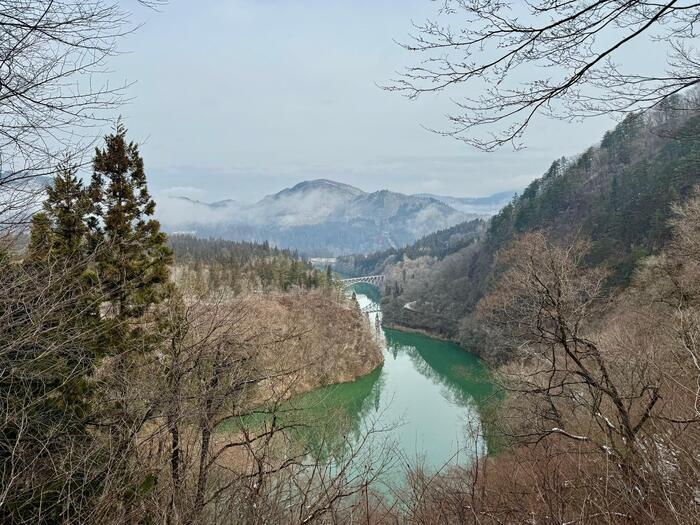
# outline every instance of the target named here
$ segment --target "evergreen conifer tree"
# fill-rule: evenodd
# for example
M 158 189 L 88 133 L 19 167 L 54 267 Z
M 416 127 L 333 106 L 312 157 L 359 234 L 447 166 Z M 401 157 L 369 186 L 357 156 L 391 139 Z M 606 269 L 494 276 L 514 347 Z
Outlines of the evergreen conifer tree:
M 35 214 L 32 218 L 29 243 L 25 262 L 35 264 L 46 262 L 49 260 L 54 242 L 50 216 L 45 212 L 40 212 Z
M 61 254 L 65 256 L 75 255 L 82 251 L 86 248 L 86 238 L 88 231 L 88 216 L 91 210 L 91 203 L 89 197 L 77 175 L 76 167 L 66 164 L 60 167 L 52 185 L 47 188 L 47 197 L 44 203 L 44 210 L 50 219 L 52 224 L 54 248 Z
M 59 168 L 51 186 L 47 187 L 43 210 L 33 216 L 28 249 L 23 261 L 3 268 L 3 285 L 12 289 L 4 295 L 0 309 L 16 321 L 1 333 L 0 347 L 12 350 L 12 374 L 0 380 L 0 388 L 5 394 L 4 411 L 8 414 L 0 442 L 0 449 L 6 449 L 7 438 L 15 448 L 19 444 L 32 463 L 31 470 L 36 474 L 31 487 L 42 497 L 34 497 L 30 491 L 16 495 L 25 515 L 43 514 L 47 523 L 65 522 L 63 513 L 76 512 L 58 504 L 61 490 L 82 489 L 82 505 L 99 492 L 100 463 L 96 457 L 81 456 L 94 446 L 95 434 L 89 427 L 94 418 L 95 382 L 90 378 L 103 351 L 99 336 L 102 325 L 99 314 L 100 295 L 94 293 L 86 277 L 91 258 L 87 251 L 87 217 L 90 210 L 90 202 L 74 169 L 66 165 Z M 61 470 L 63 460 L 73 465 L 71 469 Z
M 167 293 L 167 284 L 172 254 L 166 243 L 166 236 L 160 229 L 158 221 L 154 219 L 155 203 L 148 192 L 143 160 L 140 155 L 137 144 L 126 140 L 127 129 L 119 122 L 114 133 L 105 137 L 105 147 L 96 149 L 92 180 L 89 190 L 95 216 L 92 226 L 92 238 L 94 243 L 103 244 L 107 247 L 98 258 L 98 270 L 99 278 L 115 308 L 118 319 L 125 319 L 142 315 L 147 307 L 162 300 Z
M 27 262 L 48 264 L 62 258 L 65 265 L 76 267 L 86 253 L 89 215 L 91 208 L 91 203 L 81 181 L 77 176 L 75 168 L 66 164 L 60 167 L 51 185 L 46 188 L 46 198 L 43 205 L 43 211 L 34 215 L 32 222 Z
M 126 140 L 127 129 L 119 122 L 114 133 L 105 137 L 104 148 L 96 148 L 93 164 L 93 175 L 88 191 L 91 203 L 90 232 L 90 244 L 96 255 L 96 279 L 105 301 L 111 305 L 111 312 L 102 320 L 106 328 L 103 333 L 102 344 L 114 357 L 108 377 L 104 410 L 112 424 L 111 433 L 117 457 L 124 458 L 113 470 L 123 479 L 122 503 L 124 515 L 129 515 L 133 510 L 133 496 L 144 481 L 136 475 L 129 450 L 135 446 L 133 440 L 144 420 L 144 416 L 129 398 L 129 377 L 140 364 L 143 354 L 153 348 L 159 337 L 157 330 L 143 330 L 143 323 L 131 321 L 143 319 L 149 308 L 167 298 L 172 288 L 169 282 L 169 266 L 172 260 L 172 253 L 166 243 L 167 239 L 154 215 L 155 204 L 148 191 L 143 160 L 140 155 L 137 144 Z

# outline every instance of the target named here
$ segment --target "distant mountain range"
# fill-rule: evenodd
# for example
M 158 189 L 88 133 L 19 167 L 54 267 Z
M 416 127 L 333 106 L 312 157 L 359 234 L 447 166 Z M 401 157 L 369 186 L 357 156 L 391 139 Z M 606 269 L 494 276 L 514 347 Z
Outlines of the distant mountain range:
M 501 192 L 485 197 L 457 197 L 441 196 L 430 194 L 419 194 L 416 196 L 432 198 L 440 201 L 455 209 L 464 213 L 486 217 L 497 214 L 506 204 L 512 200 L 516 192 L 512 191 Z
M 461 198 L 437 196 L 428 194 L 407 195 L 386 190 L 369 193 L 349 185 L 325 179 L 305 181 L 251 204 L 230 200 L 207 203 L 184 197 L 159 197 L 158 202 L 158 216 L 167 232 L 188 232 L 201 237 L 214 237 L 231 240 L 266 241 L 283 248 L 292 248 L 311 256 L 332 256 L 351 253 L 362 253 L 406 245 L 427 234 L 474 218 L 491 216 L 511 199 L 513 192 L 506 192 L 483 198 Z

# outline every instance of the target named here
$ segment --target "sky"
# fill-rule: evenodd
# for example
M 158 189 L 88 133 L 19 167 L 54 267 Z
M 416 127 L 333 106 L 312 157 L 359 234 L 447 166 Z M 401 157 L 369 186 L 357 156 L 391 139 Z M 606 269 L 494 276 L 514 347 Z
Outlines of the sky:
M 492 153 L 481 152 L 461 142 L 426 131 L 425 127 L 445 127 L 445 115 L 454 109 L 448 96 L 431 95 L 412 100 L 379 88 L 415 58 L 395 43 L 406 40 L 413 19 L 416 23 L 434 15 L 438 4 L 429 0 L 173 0 L 155 13 L 132 5 L 134 18 L 144 24 L 120 43 L 121 54 L 110 61 L 112 81 L 132 83 L 127 93 L 131 101 L 120 110 L 133 140 L 139 141 L 153 193 L 186 196 L 206 201 L 226 199 L 253 201 L 307 179 L 325 178 L 347 183 L 368 191 L 388 189 L 405 193 L 431 193 L 456 196 L 482 196 L 501 191 L 522 189 L 561 155 L 575 155 L 595 143 L 615 123 L 604 118 L 575 123 L 538 119 L 525 137 L 527 149 L 515 152 L 506 148 Z

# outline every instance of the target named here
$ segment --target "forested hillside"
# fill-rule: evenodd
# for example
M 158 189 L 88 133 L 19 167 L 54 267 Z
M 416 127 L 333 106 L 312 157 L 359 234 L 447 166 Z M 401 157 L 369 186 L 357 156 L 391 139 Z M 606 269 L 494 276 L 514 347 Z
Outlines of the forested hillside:
M 204 239 L 185 234 L 174 234 L 169 236 L 168 243 L 181 262 L 210 262 L 219 261 L 231 264 L 244 264 L 256 258 L 282 256 L 294 259 L 300 259 L 298 253 L 294 251 L 272 247 L 266 242 L 261 243 L 241 241 L 234 241 L 208 238 Z
M 555 161 L 544 175 L 534 181 L 517 197 L 492 218 L 481 240 L 470 252 L 432 266 L 420 265 L 413 249 L 407 249 L 408 257 L 387 267 L 391 282 L 384 300 L 388 322 L 427 330 L 472 345 L 476 336 L 472 315 L 478 302 L 491 287 L 500 271 L 496 262 L 496 255 L 523 233 L 543 230 L 551 240 L 567 244 L 577 238 L 591 242 L 585 261 L 590 267 L 604 267 L 610 270 L 605 285 L 611 289 L 624 287 L 629 283 L 638 261 L 661 250 L 670 238 L 669 220 L 672 215 L 672 204 L 686 200 L 700 179 L 700 115 L 697 110 L 696 95 L 668 100 L 655 111 L 631 115 L 603 137 L 600 144 L 571 159 L 562 158 Z
M 470 245 L 485 231 L 486 224 L 483 220 L 475 219 L 425 236 L 410 245 L 399 248 L 393 248 L 364 255 L 339 256 L 334 265 L 334 269 L 344 275 L 353 276 L 370 275 L 383 273 L 385 269 L 407 258 L 414 259 L 421 257 L 431 257 L 437 259 L 441 259 Z
M 296 286 L 307 290 L 327 286 L 333 286 L 333 278 L 329 268 L 324 271 L 314 268 L 310 262 L 300 257 L 296 252 L 272 247 L 267 243 L 241 242 L 218 239 L 202 239 L 189 235 L 174 235 L 169 238 L 169 244 L 173 250 L 181 275 L 184 269 L 196 276 L 200 284 L 211 290 L 227 288 L 237 293 L 244 291 L 286 291 Z
M 590 258 L 590 264 L 609 264 L 614 270 L 611 284 L 625 284 L 629 281 L 635 262 L 643 256 L 658 252 L 670 237 L 669 219 L 671 215 L 670 204 L 686 199 L 699 179 L 700 155 L 700 115 L 692 109 L 698 105 L 690 100 L 670 100 L 660 109 L 644 115 L 630 115 L 613 130 L 605 134 L 599 147 L 591 148 L 576 158 L 556 160 L 543 177 L 532 182 L 517 200 L 503 209 L 492 221 L 487 238 L 490 248 L 499 248 L 520 233 L 545 228 L 554 238 L 563 239 L 576 234 L 589 237 L 593 243 Z

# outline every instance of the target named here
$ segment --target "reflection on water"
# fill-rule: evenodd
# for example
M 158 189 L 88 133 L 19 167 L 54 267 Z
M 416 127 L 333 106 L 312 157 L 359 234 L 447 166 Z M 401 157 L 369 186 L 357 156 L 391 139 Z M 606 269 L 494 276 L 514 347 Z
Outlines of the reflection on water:
M 433 470 L 455 463 L 466 464 L 477 454 L 484 454 L 494 448 L 494 442 L 482 427 L 483 416 L 494 396 L 495 389 L 487 370 L 477 357 L 453 344 L 422 335 L 384 329 L 377 334 L 384 347 L 385 362 L 380 368 L 352 382 L 324 387 L 296 397 L 286 403 L 280 416 L 285 426 L 299 423 L 291 432 L 300 445 L 307 445 L 324 459 L 339 457 L 373 428 L 381 442 L 375 448 L 384 452 L 383 446 L 389 442 L 402 468 L 418 465 Z M 361 307 L 372 302 L 364 295 L 357 295 Z M 369 320 L 374 325 L 374 313 Z
M 464 463 L 470 460 L 475 452 L 482 454 L 489 450 L 491 443 L 481 427 L 482 414 L 495 391 L 487 371 L 479 359 L 453 344 L 421 335 L 383 329 L 385 363 L 381 368 L 368 375 L 350 383 L 325 387 L 296 398 L 294 404 L 312 414 L 324 430 L 323 448 L 332 447 L 334 434 L 342 444 L 348 436 L 357 438 L 370 428 L 381 428 L 387 430 L 382 436 L 390 439 L 405 462 L 412 464 L 419 462 L 428 468 L 436 469 L 457 462 Z M 363 306 L 371 302 L 365 295 L 358 295 L 358 302 Z M 309 431 L 307 438 L 313 440 L 317 433 Z M 370 322 L 374 325 L 374 317 L 371 313 Z

